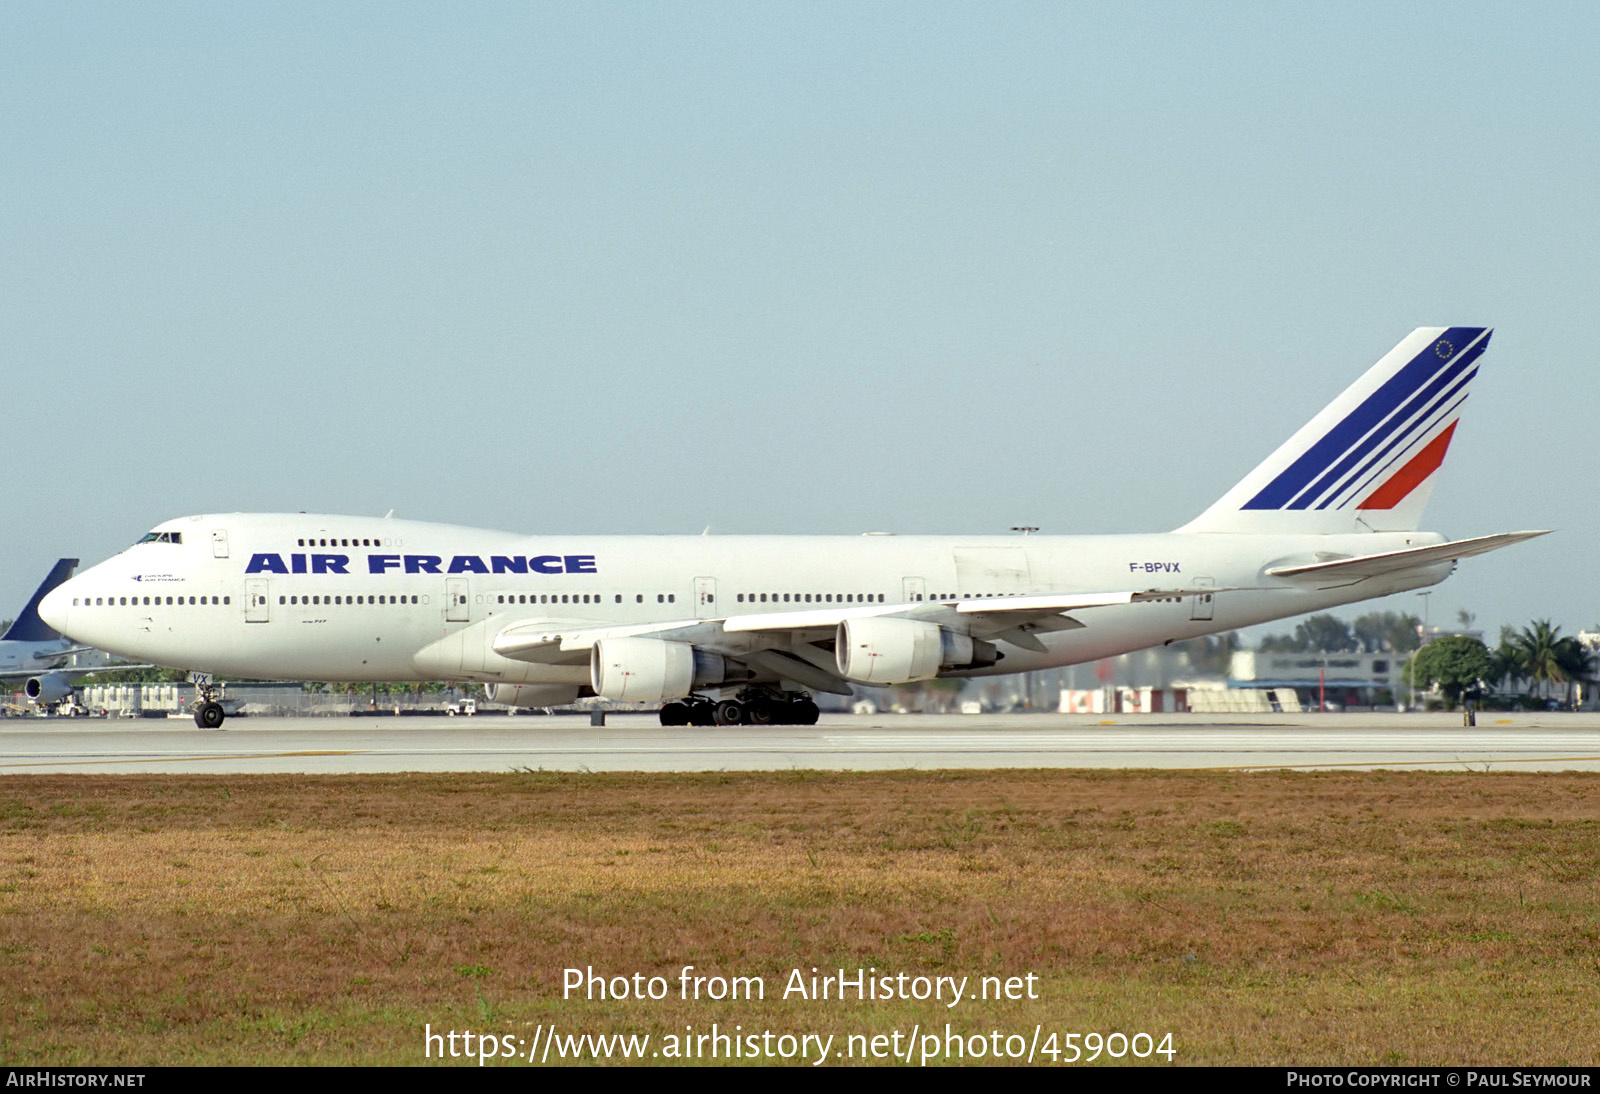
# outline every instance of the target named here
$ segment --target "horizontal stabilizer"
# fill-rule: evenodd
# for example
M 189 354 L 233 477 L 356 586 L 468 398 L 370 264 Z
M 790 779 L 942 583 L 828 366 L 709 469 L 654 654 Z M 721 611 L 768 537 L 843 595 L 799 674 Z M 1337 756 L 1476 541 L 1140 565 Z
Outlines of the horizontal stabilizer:
M 1513 533 L 1503 533 L 1431 546 L 1295 565 L 1270 568 L 1265 572 L 1268 576 L 1293 579 L 1300 578 L 1314 579 L 1337 578 L 1350 580 L 1377 576 L 1481 554 L 1546 534 L 1549 531 L 1525 531 Z

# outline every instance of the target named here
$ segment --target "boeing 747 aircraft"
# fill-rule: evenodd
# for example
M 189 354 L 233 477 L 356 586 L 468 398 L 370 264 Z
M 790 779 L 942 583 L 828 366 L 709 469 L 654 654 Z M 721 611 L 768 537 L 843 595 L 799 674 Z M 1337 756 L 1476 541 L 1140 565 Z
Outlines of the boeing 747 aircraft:
M 49 624 L 81 641 L 140 660 L 196 671 L 196 724 L 214 729 L 224 719 L 206 674 L 333 681 L 483 681 L 493 702 L 553 706 L 591 693 L 613 700 L 660 702 L 662 724 L 814 723 L 818 711 L 809 693 L 1059 667 L 1437 584 L 1460 560 L 1545 533 L 1513 532 L 1457 541 L 1419 530 L 1424 509 L 1491 331 L 1455 326 L 1415 330 L 1212 506 L 1173 533 L 1094 536 L 533 536 L 401 520 L 297 514 L 203 515 L 163 522 L 128 549 L 50 592 L 40 609 Z

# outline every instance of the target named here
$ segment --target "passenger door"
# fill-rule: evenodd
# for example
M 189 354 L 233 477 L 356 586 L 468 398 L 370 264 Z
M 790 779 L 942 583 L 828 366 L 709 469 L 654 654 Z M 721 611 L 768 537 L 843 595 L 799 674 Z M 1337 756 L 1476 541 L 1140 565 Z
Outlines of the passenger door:
M 468 581 L 464 578 L 449 578 L 446 582 L 446 613 L 445 617 L 447 622 L 468 622 L 470 618 Z
M 245 583 L 246 612 L 245 617 L 247 623 L 264 623 L 270 621 L 270 597 L 269 582 L 264 579 L 248 579 Z
M 718 618 L 719 614 L 716 605 L 716 583 L 714 578 L 708 577 L 697 577 L 694 582 L 695 590 L 696 618 L 703 619 Z

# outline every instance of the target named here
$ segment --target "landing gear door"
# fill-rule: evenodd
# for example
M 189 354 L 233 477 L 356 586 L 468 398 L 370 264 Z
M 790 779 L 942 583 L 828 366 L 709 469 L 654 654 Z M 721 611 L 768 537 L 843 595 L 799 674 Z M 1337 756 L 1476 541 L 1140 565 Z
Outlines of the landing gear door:
M 708 577 L 696 577 L 695 582 L 695 592 L 696 618 L 702 619 L 715 618 L 719 617 L 716 601 L 715 579 Z
M 264 623 L 270 621 L 269 596 L 269 582 L 264 579 L 250 579 L 245 582 L 246 623 Z
M 1212 590 L 1216 584 L 1215 578 L 1198 577 L 1190 582 L 1191 587 L 1200 590 L 1192 598 L 1191 621 L 1213 621 L 1215 608 L 1215 594 Z
M 469 622 L 469 592 L 467 578 L 448 578 L 446 584 L 446 622 Z

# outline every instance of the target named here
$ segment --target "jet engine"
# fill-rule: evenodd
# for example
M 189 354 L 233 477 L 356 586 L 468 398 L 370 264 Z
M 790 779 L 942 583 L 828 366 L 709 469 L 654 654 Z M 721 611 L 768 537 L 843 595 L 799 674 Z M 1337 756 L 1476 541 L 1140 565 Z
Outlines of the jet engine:
M 943 628 L 931 622 L 889 617 L 869 617 L 844 621 L 839 624 L 835 647 L 837 668 L 842 676 L 858 682 L 877 685 L 892 685 L 935 678 L 942 669 L 983 667 L 995 664 L 1000 656 L 992 643 Z
M 71 691 L 71 686 L 66 676 L 61 673 L 49 673 L 44 675 L 27 679 L 24 685 L 24 693 L 28 699 L 41 705 L 48 705 L 56 703 L 67 697 Z
M 583 689 L 581 685 L 551 684 L 494 684 L 485 686 L 485 695 L 489 702 L 516 707 L 545 707 L 565 705 L 576 701 Z
M 729 675 L 729 664 L 722 656 L 681 643 L 641 637 L 618 637 L 598 640 L 594 645 L 591 656 L 591 684 L 596 694 L 607 699 L 622 701 L 656 702 L 687 697 L 695 688 L 723 683 Z

